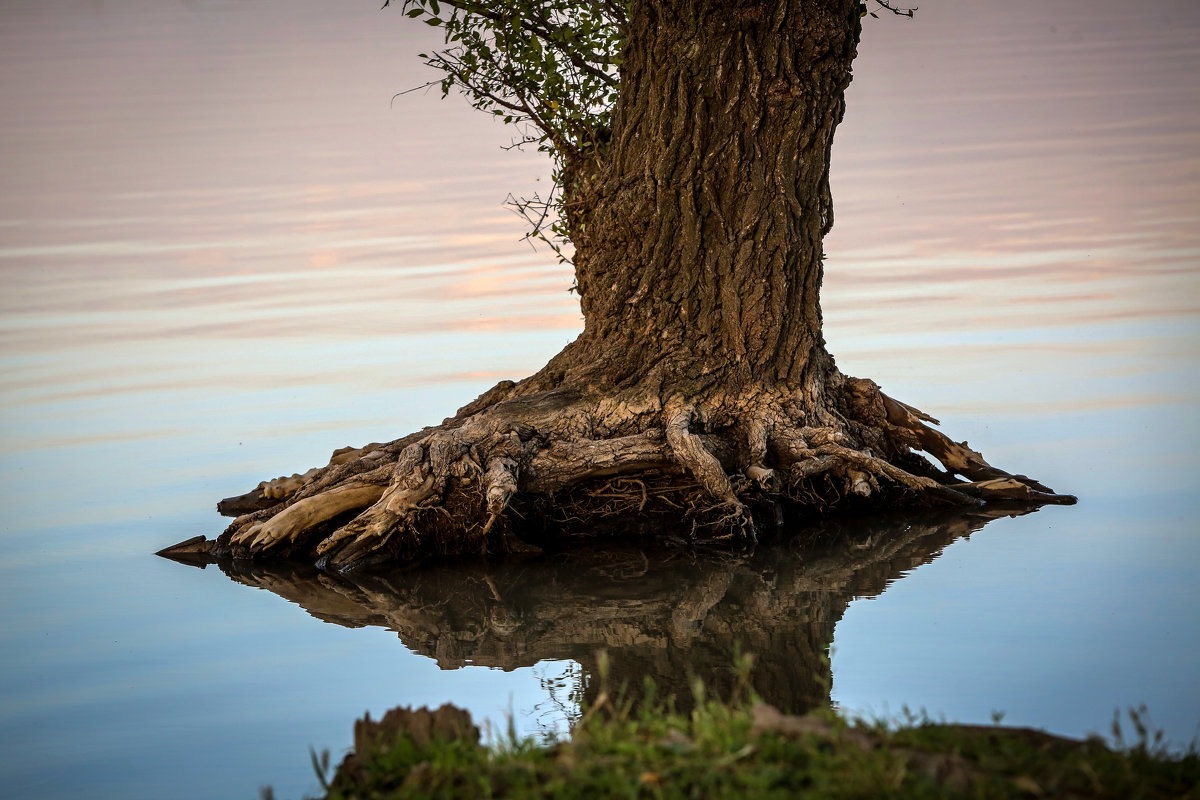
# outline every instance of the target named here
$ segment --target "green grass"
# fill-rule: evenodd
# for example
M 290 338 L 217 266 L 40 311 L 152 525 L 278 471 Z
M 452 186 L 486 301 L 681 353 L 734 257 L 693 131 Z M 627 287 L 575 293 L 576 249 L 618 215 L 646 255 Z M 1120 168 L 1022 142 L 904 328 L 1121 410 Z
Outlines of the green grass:
M 745 681 L 728 702 L 708 698 L 697 684 L 695 709 L 686 714 L 675 712 L 672 702 L 656 699 L 651 685 L 635 704 L 628 694 L 601 694 L 576 724 L 569 739 L 547 744 L 509 734 L 500 741 L 481 745 L 473 729 L 468 737 L 391 734 L 358 737 L 360 751 L 349 755 L 330 782 L 324 778 L 328 767 L 313 757 L 328 800 L 359 798 L 958 798 L 1200 798 L 1200 756 L 1194 744 L 1186 753 L 1171 753 L 1143 722 L 1144 712 L 1130 712 L 1137 741 L 1125 743 L 1117 726 L 1114 747 L 1097 739 L 1074 741 L 1027 729 L 937 724 L 922 719 L 896 724 L 850 722 L 829 712 L 789 718 L 757 703 Z

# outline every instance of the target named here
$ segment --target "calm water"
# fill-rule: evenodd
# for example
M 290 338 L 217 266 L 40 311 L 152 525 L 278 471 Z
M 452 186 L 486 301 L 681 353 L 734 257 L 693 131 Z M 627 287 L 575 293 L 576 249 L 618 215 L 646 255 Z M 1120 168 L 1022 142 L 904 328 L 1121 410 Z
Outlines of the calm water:
M 868 26 L 834 157 L 837 227 L 827 242 L 826 337 L 844 372 L 872 377 L 998 462 L 1080 496 L 1080 504 L 1009 519 L 908 520 L 870 529 L 820 550 L 770 549 L 745 558 L 649 560 L 625 552 L 599 563 L 446 570 L 365 582 L 320 581 L 305 572 L 233 575 L 190 569 L 148 555 L 165 544 L 223 528 L 213 504 L 266 478 L 324 462 L 332 448 L 392 437 L 438 420 L 496 381 L 532 372 L 581 328 L 568 273 L 518 241 L 523 229 L 502 200 L 545 184 L 547 167 L 535 154 L 502 153 L 510 134 L 458 103 L 395 93 L 425 80 L 415 56 L 432 32 L 370 2 L 303 0 L 9 0 L 0 16 L 0 493 L 0 793 L 15 797 L 252 797 L 267 782 L 289 797 L 314 789 L 307 748 L 343 752 L 362 711 L 450 701 L 531 732 L 561 728 L 573 712 L 570 690 L 605 645 L 626 675 L 670 683 L 690 668 L 719 684 L 735 637 L 761 656 L 760 689 L 778 704 L 799 707 L 816 697 L 809 675 L 832 640 L 832 700 L 849 711 L 893 715 L 906 705 L 947 719 L 1034 725 L 1072 736 L 1106 730 L 1115 708 L 1143 703 L 1175 743 L 1190 742 L 1200 722 L 1200 550 L 1197 449 L 1200 444 L 1200 3 L 926 1 L 914 23 L 883 19 Z

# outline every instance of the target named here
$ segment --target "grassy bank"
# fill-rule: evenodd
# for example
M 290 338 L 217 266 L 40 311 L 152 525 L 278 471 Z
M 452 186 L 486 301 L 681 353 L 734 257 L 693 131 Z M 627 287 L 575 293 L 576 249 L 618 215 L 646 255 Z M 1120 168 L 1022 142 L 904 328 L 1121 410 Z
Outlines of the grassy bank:
M 898 727 L 847 721 L 829 712 L 788 716 L 748 696 L 727 703 L 705 698 L 698 686 L 697 704 L 685 715 L 650 696 L 635 703 L 601 695 L 575 727 L 569 739 L 549 745 L 514 737 L 484 745 L 467 712 L 446 705 L 436 711 L 395 709 L 378 722 L 362 719 L 355 725 L 355 751 L 347 756 L 331 780 L 322 779 L 328 799 L 433 797 L 592 798 L 605 797 L 686 798 L 805 797 L 836 798 L 912 797 L 1032 798 L 1047 797 L 1110 798 L 1200 798 L 1200 757 L 1194 745 L 1187 754 L 1169 753 L 1133 713 L 1134 744 L 1111 747 L 1099 739 L 1071 740 L 1028 729 L 915 722 Z

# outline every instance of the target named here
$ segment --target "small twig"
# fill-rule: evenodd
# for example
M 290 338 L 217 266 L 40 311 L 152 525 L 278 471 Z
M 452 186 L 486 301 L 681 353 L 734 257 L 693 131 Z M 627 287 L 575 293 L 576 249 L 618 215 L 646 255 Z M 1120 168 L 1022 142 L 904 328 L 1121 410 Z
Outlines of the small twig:
M 895 6 L 888 0 L 874 0 L 878 8 L 889 11 L 895 15 L 913 18 L 915 13 L 919 9 L 916 6 L 903 8 Z M 878 16 L 873 12 L 868 12 L 873 18 Z
M 418 91 L 426 90 L 441 83 L 440 79 L 439 81 L 430 81 L 418 86 L 394 94 L 389 102 L 389 108 L 394 107 L 394 100 L 399 97 L 405 95 Z

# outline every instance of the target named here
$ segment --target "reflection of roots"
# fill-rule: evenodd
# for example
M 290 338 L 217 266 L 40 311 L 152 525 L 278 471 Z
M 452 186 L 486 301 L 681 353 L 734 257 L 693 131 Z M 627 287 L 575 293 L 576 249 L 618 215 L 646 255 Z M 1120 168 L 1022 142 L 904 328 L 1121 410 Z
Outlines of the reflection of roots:
M 216 542 L 183 542 L 163 554 L 202 551 L 239 557 L 302 555 L 334 570 L 422 556 L 560 546 L 575 532 L 631 534 L 656 529 L 691 541 L 726 538 L 754 540 L 764 520 L 779 523 L 784 511 L 821 513 L 831 508 L 894 505 L 969 505 L 997 499 L 1032 504 L 1074 502 L 1033 480 L 996 469 L 964 443 L 956 443 L 930 426 L 936 420 L 885 395 L 873 382 L 834 375 L 837 400 L 827 409 L 805 410 L 801 401 L 785 392 L 762 390 L 732 398 L 687 399 L 681 396 L 595 400 L 564 389 L 507 399 L 514 385 L 504 382 L 442 425 L 387 444 L 337 451 L 327 467 L 264 483 L 248 495 L 221 502 L 222 513 L 241 514 Z M 922 451 L 942 463 L 943 472 L 913 451 Z
M 303 562 L 220 559 L 219 568 L 235 581 L 274 592 L 324 621 L 352 627 L 377 626 L 397 632 L 405 647 L 451 670 L 467 664 L 511 670 L 545 661 L 574 660 L 586 675 L 598 676 L 597 650 L 603 648 L 610 658 L 609 686 L 641 687 L 646 676 L 654 678 L 660 696 L 674 695 L 686 714 L 692 678 L 701 676 L 709 689 L 727 697 L 735 684 L 730 655 L 740 649 L 756 656 L 752 684 L 761 697 L 786 711 L 800 712 L 828 703 L 828 649 L 835 627 L 851 599 L 875 596 L 913 568 L 936 559 L 947 545 L 982 528 L 990 520 L 1028 512 L 1030 507 L 959 507 L 848 518 L 840 514 L 780 535 L 762 547 L 661 548 L 638 542 L 599 542 L 558 554 L 484 559 L 475 558 L 411 568 L 330 573 Z M 647 484 L 646 514 L 655 510 L 655 487 Z M 595 701 L 600 681 L 583 683 L 585 694 Z

